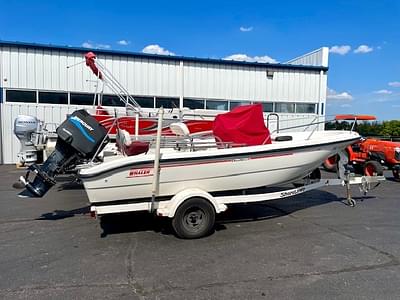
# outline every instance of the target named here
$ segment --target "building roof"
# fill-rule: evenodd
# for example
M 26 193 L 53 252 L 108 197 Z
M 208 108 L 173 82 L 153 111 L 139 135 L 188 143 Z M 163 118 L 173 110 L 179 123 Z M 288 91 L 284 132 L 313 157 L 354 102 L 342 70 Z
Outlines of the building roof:
M 182 61 L 199 63 L 203 63 L 225 65 L 247 66 L 256 67 L 280 69 L 306 70 L 321 71 L 319 70 L 327 71 L 328 67 L 323 66 L 303 65 L 299 65 L 284 63 L 272 63 L 250 62 L 230 60 L 209 58 L 203 58 L 179 56 L 165 55 L 151 54 L 134 52 L 115 50 L 95 49 L 79 47 L 65 46 L 46 44 L 33 43 L 4 41 L 0 40 L 0 47 L 15 47 L 40 50 L 68 51 L 73 52 L 84 53 L 91 51 L 101 55 L 114 55 L 138 58 L 145 58 L 166 61 Z

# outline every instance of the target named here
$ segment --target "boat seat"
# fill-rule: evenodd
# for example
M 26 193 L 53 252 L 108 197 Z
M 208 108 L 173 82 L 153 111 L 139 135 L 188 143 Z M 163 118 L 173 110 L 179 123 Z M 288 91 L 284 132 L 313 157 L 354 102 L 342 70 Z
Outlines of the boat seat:
M 177 141 L 175 148 L 175 149 L 180 150 L 189 148 L 192 152 L 194 150 L 193 139 L 194 138 L 190 136 L 190 132 L 186 124 L 181 122 L 174 122 L 169 125 L 171 132 L 177 136 L 178 137 L 182 138 L 182 140 Z
M 175 123 L 171 123 L 169 127 L 170 127 L 171 132 L 178 136 L 183 137 L 188 137 L 190 134 L 190 132 L 186 124 L 185 124 L 181 122 L 173 122 Z
M 124 154 L 128 156 L 139 155 L 137 154 L 146 153 L 149 149 L 149 142 L 137 141 L 132 141 L 129 132 L 123 129 L 118 129 L 118 131 L 116 139 L 116 143 L 119 150 Z

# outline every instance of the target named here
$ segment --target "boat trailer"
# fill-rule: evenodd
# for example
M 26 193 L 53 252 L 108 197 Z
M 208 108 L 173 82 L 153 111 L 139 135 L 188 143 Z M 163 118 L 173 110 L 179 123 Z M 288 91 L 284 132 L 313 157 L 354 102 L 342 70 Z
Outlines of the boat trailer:
M 279 191 L 254 194 L 246 194 L 246 190 L 242 191 L 242 194 L 237 195 L 219 196 L 214 196 L 203 190 L 195 188 L 191 188 L 183 190 L 169 199 L 160 201 L 155 200 L 151 201 L 150 200 L 137 203 L 109 205 L 92 205 L 91 210 L 92 216 L 95 217 L 115 213 L 121 213 L 137 211 L 148 211 L 160 217 L 167 217 L 172 219 L 172 227 L 179 238 L 199 238 L 205 235 L 204 233 L 211 231 L 214 226 L 215 220 L 215 214 L 226 211 L 229 204 L 262 202 L 287 198 L 305 193 L 326 186 L 341 186 L 345 188 L 347 204 L 351 207 L 355 206 L 356 202 L 351 195 L 351 185 L 358 185 L 363 197 L 372 189 L 379 185 L 386 178 L 383 176 L 356 176 L 352 173 L 346 172 L 344 178 L 322 179 L 316 182 L 311 181 L 302 186 Z

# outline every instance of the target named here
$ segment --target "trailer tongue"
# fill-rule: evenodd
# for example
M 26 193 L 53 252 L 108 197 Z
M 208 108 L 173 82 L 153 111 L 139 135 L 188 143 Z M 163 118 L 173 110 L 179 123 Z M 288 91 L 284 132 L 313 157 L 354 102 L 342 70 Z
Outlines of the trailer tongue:
M 109 140 L 107 134 L 107 130 L 101 125 L 89 114 L 84 110 L 78 110 L 69 116 L 57 129 L 58 138 L 56 143 L 55 150 L 49 157 L 43 165 L 39 166 L 35 164 L 30 166 L 26 175 L 20 178 L 21 182 L 25 185 L 26 190 L 20 193 L 20 197 L 43 197 L 47 192 L 56 182 L 54 177 L 58 174 L 62 172 L 68 167 L 73 164 L 79 159 L 90 159 L 107 144 Z M 33 182 L 29 181 L 29 176 L 31 172 L 36 173 Z

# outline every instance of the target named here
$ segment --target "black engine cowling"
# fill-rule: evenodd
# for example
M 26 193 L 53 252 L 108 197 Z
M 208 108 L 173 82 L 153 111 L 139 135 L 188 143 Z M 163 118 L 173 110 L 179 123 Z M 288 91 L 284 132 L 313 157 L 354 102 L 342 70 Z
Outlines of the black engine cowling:
M 34 165 L 30 166 L 26 175 L 22 180 L 28 193 L 22 192 L 23 196 L 43 197 L 51 187 L 56 183 L 55 176 L 60 173 L 73 164 L 79 159 L 90 159 L 100 151 L 108 142 L 107 130 L 92 116 L 86 110 L 78 110 L 71 114 L 57 129 L 57 133 L 58 137 L 54 151 L 47 159 L 42 166 Z M 30 172 L 34 172 L 36 175 L 32 183 L 28 179 Z

